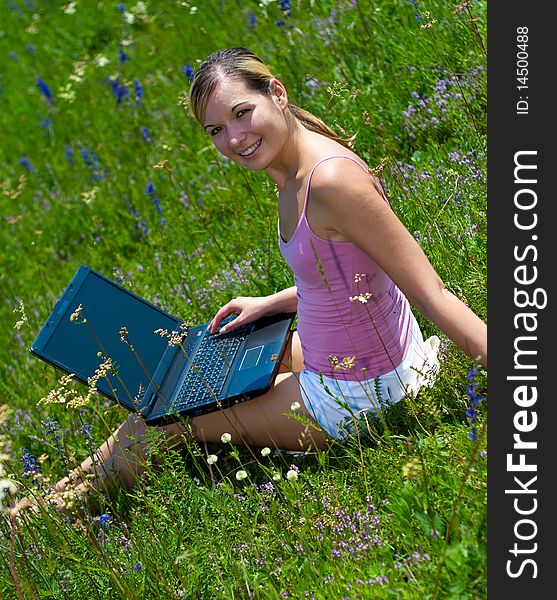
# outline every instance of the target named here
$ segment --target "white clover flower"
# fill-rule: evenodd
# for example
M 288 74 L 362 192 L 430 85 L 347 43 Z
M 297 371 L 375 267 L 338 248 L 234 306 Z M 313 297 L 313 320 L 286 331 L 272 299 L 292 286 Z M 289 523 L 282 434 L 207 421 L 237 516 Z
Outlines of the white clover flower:
M 129 24 L 133 24 L 135 21 L 135 15 L 129 12 L 125 11 L 123 14 L 123 18 L 126 23 Z
M 353 296 L 349 297 L 350 302 L 355 302 L 357 301 L 365 305 L 372 296 L 372 293 L 368 292 L 366 292 L 366 293 L 355 296 Z
M 239 470 L 236 474 L 236 478 L 239 482 L 247 477 L 247 472 L 243 470 Z
M 73 1 L 69 3 L 63 8 L 63 12 L 66 14 L 74 14 L 76 13 L 77 1 Z
M 295 412 L 299 410 L 301 406 L 299 402 L 296 401 L 292 403 L 290 407 L 291 411 Z
M 287 472 L 286 477 L 288 481 L 297 481 L 298 479 L 298 473 L 296 470 L 292 469 L 291 469 Z
M 265 446 L 262 450 L 261 448 L 261 455 L 264 457 L 269 455 L 271 451 L 270 448 L 266 447 Z
M 232 438 L 230 434 L 226 432 L 221 435 L 221 442 L 224 443 L 230 443 Z
M 71 103 L 75 101 L 76 97 L 76 93 L 72 86 L 71 82 L 66 84 L 66 85 L 61 87 L 58 93 L 58 97 Z
M 83 307 L 81 303 L 80 304 L 74 311 L 70 316 L 70 321 L 73 322 L 77 321 L 81 317 L 83 309 Z
M 217 463 L 218 457 L 219 456 L 212 454 L 207 457 L 207 463 L 210 465 Z
M 86 190 L 88 191 L 81 192 L 81 197 L 85 204 L 90 205 L 92 204 L 95 199 L 97 192 L 98 194 L 99 188 L 96 186 L 91 189 L 92 190 Z
M 0 506 L 5 496 L 6 496 L 10 493 L 12 494 L 17 491 L 17 487 L 14 481 L 10 479 L 6 478 L 0 480 Z
M 272 476 L 273 481 L 279 481 L 281 479 L 281 475 L 280 472 L 274 472 Z
M 99 54 L 99 55 L 96 56 L 95 61 L 98 67 L 103 67 L 106 65 L 110 63 L 110 59 L 109 59 L 105 56 Z
M 147 9 L 147 7 L 145 3 L 141 1 L 138 1 L 136 5 L 132 8 L 132 10 L 135 14 L 142 15 L 146 15 Z

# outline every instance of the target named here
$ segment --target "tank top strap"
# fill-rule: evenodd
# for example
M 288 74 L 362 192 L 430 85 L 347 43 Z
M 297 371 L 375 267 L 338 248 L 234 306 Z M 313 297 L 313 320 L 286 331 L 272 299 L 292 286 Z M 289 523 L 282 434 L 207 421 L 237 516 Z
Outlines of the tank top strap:
M 310 173 L 308 180 L 304 202 L 302 213 L 303 216 L 306 216 L 307 206 L 312 178 L 315 170 L 320 164 L 328 160 L 336 158 L 344 158 L 350 160 L 361 167 L 365 172 L 371 175 L 371 171 L 366 165 L 350 156 L 344 155 L 333 155 L 321 159 L 314 165 Z M 380 193 L 384 200 L 388 203 L 388 201 L 383 192 L 381 188 L 377 186 L 374 178 L 373 183 Z

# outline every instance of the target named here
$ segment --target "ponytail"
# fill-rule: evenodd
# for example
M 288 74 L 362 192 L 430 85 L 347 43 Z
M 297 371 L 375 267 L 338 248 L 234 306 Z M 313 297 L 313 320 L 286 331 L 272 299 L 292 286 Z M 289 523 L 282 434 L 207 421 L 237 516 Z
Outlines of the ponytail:
M 292 115 L 308 130 L 320 134 L 337 142 L 346 148 L 351 149 L 353 141 L 353 138 L 342 138 L 331 128 L 320 119 L 308 111 L 297 106 L 289 103 L 289 109 Z

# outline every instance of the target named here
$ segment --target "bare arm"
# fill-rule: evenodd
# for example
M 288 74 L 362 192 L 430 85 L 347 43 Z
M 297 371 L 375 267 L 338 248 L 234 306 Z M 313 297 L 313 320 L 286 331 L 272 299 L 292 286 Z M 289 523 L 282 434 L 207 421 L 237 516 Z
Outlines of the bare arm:
M 317 202 L 328 223 L 334 224 L 333 230 L 365 251 L 389 276 L 407 297 L 411 304 L 442 331 L 460 348 L 473 359 L 478 358 L 483 366 L 487 368 L 487 328 L 485 323 L 462 302 L 447 289 L 420 247 L 375 188 L 369 175 L 356 165 L 348 161 L 327 161 L 321 170 L 316 171 L 312 185 L 312 202 Z
M 264 316 L 286 312 L 295 312 L 297 308 L 297 298 L 296 287 L 292 287 L 280 291 L 272 295 L 261 297 L 239 297 L 232 300 L 219 309 L 209 324 L 208 328 L 211 333 L 215 333 L 221 321 L 228 316 L 236 312 L 238 316 L 232 321 L 220 329 L 222 333 L 233 330 L 242 325 L 248 323 Z

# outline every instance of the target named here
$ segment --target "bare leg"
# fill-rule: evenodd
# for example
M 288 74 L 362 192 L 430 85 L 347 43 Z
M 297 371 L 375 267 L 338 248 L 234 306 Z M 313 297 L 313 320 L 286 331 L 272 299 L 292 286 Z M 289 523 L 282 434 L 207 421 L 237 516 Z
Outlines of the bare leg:
M 199 441 L 218 442 L 224 432 L 230 433 L 233 443 L 260 447 L 267 446 L 288 450 L 302 450 L 322 448 L 326 446 L 327 437 L 314 421 L 307 410 L 301 397 L 297 374 L 303 367 L 303 358 L 298 336 L 295 331 L 291 338 L 274 385 L 267 394 L 246 402 L 192 419 L 191 424 L 194 437 Z M 149 432 L 143 420 L 131 414 L 97 451 L 94 456 L 86 459 L 81 466 L 82 473 L 95 475 L 91 483 L 93 489 L 107 488 L 116 483 L 130 489 L 143 472 L 149 444 Z M 184 443 L 184 431 L 180 422 L 159 428 L 166 433 L 170 444 L 179 445 Z M 300 404 L 299 412 L 310 425 L 305 425 L 290 417 L 285 416 L 294 401 Z M 57 489 L 63 491 L 68 485 L 67 478 L 57 484 Z

